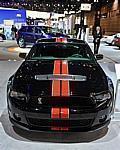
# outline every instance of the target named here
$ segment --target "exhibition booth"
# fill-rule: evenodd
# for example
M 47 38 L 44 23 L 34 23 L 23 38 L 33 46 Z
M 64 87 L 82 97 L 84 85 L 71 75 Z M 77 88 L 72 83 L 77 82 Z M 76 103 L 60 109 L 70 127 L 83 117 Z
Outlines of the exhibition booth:
M 12 25 L 15 25 L 17 29 L 20 29 L 21 26 L 26 24 L 26 10 L 14 9 L 12 9 L 0 8 L 0 27 L 4 30 L 4 34 L 6 37 L 6 39 L 11 39 L 11 29 Z

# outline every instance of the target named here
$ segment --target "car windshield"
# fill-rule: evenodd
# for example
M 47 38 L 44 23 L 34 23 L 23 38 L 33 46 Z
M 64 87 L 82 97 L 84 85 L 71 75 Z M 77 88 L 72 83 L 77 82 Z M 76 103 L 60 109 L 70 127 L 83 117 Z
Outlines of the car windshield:
M 34 45 L 29 53 L 27 59 L 29 60 L 33 60 L 52 59 L 55 60 L 53 59 L 58 59 L 75 60 L 79 60 L 94 61 L 94 57 L 91 51 L 91 50 L 87 44 L 81 44 L 65 43 L 40 43 L 42 44 L 38 44 Z
M 58 32 L 57 28 L 48 27 L 46 26 L 42 26 L 41 29 L 46 33 L 53 33 Z

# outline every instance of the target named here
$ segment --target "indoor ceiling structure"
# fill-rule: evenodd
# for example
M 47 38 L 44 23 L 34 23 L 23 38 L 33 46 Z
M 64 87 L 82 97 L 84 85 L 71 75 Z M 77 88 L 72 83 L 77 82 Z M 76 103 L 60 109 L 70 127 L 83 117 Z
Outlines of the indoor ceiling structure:
M 8 7 L 13 8 L 24 9 L 38 11 L 55 12 L 59 13 L 63 13 L 65 11 L 69 11 L 67 12 L 74 11 L 76 12 L 80 10 L 81 3 L 91 3 L 92 5 L 92 9 L 98 9 L 102 6 L 107 4 L 107 5 L 111 6 L 111 5 L 114 0 L 1 0 L 0 3 L 0 7 Z

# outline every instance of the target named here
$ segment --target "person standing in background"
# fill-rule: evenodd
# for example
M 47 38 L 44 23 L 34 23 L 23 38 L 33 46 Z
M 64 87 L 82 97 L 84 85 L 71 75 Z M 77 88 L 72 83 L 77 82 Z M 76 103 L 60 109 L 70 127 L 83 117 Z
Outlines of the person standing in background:
M 11 32 L 12 40 L 14 40 L 16 38 L 17 28 L 13 25 L 12 24 Z
M 94 40 L 93 39 L 94 47 L 94 54 L 98 54 L 99 47 L 100 45 L 100 41 L 102 37 L 101 27 L 99 26 L 97 26 L 93 32 L 93 36 Z

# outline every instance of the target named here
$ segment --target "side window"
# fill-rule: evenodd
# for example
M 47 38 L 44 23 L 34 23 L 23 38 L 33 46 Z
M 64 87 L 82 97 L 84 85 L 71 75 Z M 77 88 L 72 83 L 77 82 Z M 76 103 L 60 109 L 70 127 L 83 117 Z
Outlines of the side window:
M 38 27 L 35 28 L 35 33 L 39 33 L 37 34 L 42 33 L 40 28 Z
M 22 32 L 26 32 L 26 27 L 24 26 L 22 27 L 21 27 L 20 31 Z
M 34 33 L 34 26 L 28 26 L 27 32 Z

